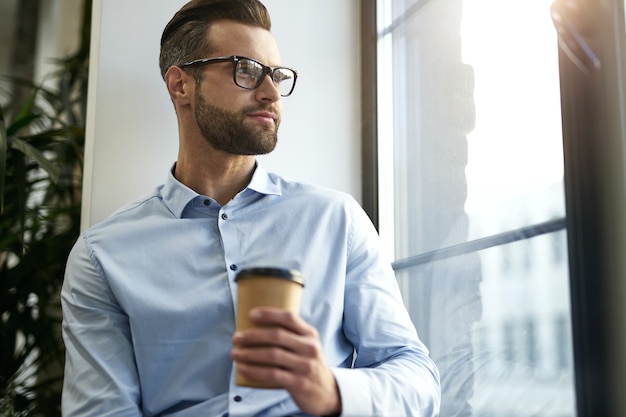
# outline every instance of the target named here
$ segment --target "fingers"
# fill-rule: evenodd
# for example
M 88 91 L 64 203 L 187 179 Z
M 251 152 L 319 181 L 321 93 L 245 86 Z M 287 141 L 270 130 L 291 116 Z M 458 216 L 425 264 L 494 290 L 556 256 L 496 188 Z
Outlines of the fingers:
M 318 341 L 314 334 L 315 330 L 311 334 L 305 335 L 298 334 L 281 327 L 262 327 L 234 333 L 233 338 L 233 360 L 247 361 L 279 366 L 289 369 L 297 370 L 297 365 L 302 359 L 317 358 L 321 354 Z
M 325 363 L 317 330 L 295 314 L 283 310 L 268 308 L 258 308 L 251 312 L 250 319 L 257 327 L 236 332 L 233 336 L 233 348 L 230 356 L 235 362 L 239 373 L 251 380 L 268 383 L 287 389 L 300 409 L 310 414 L 321 415 L 337 413 L 341 410 L 341 402 L 334 376 Z
M 284 386 L 288 386 L 293 383 L 295 378 L 307 374 L 310 361 L 284 349 L 273 347 L 239 348 L 235 347 L 230 354 L 237 364 L 238 370 L 250 379 L 262 381 L 270 381 Z
M 315 329 L 309 325 L 297 315 L 287 310 L 265 307 L 254 308 L 250 313 L 250 318 L 253 323 L 258 326 L 275 326 L 284 328 L 301 335 L 311 335 Z
M 297 334 L 279 327 L 266 327 L 258 329 L 249 329 L 243 332 L 237 332 L 233 337 L 233 348 L 231 352 L 231 357 L 237 365 L 238 372 L 250 380 L 274 384 L 286 388 L 298 383 L 298 381 L 306 376 L 309 371 L 310 363 L 318 359 L 319 351 L 316 347 L 315 339 Z
M 287 385 L 293 383 L 293 377 L 300 375 L 306 375 L 310 370 L 311 361 L 322 361 L 321 352 L 317 330 L 296 315 L 288 311 L 269 308 L 259 308 L 252 312 L 250 318 L 257 327 L 236 332 L 232 337 L 233 347 L 231 357 L 238 365 L 243 374 L 244 367 L 250 373 L 249 378 L 265 380 L 269 377 L 272 382 L 283 382 Z

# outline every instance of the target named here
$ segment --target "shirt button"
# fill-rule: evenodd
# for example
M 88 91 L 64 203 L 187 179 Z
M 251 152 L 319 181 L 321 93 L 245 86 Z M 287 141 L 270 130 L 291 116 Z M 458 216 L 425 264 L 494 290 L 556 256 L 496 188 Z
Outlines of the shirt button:
M 234 401 L 237 402 L 241 402 L 243 400 L 241 396 L 237 395 L 235 396 L 234 397 Z
M 231 264 L 229 268 L 233 271 L 236 271 L 238 268 L 238 266 L 234 264 Z
M 205 206 L 209 206 L 211 204 L 210 200 L 206 199 L 203 201 L 203 203 Z
M 228 215 L 225 213 L 224 212 L 221 216 L 221 217 L 223 220 L 227 220 L 228 219 Z

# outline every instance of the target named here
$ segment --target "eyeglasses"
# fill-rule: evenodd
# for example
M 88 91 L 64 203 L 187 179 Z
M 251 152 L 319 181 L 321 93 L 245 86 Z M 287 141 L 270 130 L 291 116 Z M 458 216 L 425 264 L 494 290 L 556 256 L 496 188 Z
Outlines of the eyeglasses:
M 219 57 L 199 59 L 184 63 L 179 66 L 183 68 L 199 65 L 205 65 L 222 62 L 233 62 L 233 79 L 235 84 L 243 89 L 252 90 L 258 88 L 262 83 L 268 74 L 275 85 L 279 90 L 282 97 L 290 96 L 294 89 L 298 73 L 294 70 L 286 67 L 270 67 L 250 58 L 239 56 L 230 56 L 228 57 Z

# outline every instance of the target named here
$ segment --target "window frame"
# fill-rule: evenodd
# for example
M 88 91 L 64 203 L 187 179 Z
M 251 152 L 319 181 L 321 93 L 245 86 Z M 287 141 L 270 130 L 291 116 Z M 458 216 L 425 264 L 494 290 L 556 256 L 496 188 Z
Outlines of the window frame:
M 566 217 L 543 223 L 539 235 L 567 229 L 576 392 L 578 417 L 593 417 L 626 415 L 626 397 L 621 392 L 626 376 L 626 330 L 620 321 L 626 315 L 626 256 L 626 185 L 626 122 L 624 118 L 626 111 L 626 43 L 623 0 L 609 0 L 602 2 L 577 0 L 571 17 L 575 26 L 598 55 L 603 64 L 601 71 L 592 71 L 591 76 L 581 73 L 563 47 L 559 48 L 564 156 L 564 172 Z M 376 0 L 361 2 L 362 138 L 363 206 L 377 228 L 379 224 L 377 145 L 377 53 Z M 529 238 L 530 228 L 523 228 L 501 234 L 418 255 L 410 259 L 394 262 L 394 269 L 500 245 L 506 242 Z M 572 1 L 556 0 L 553 12 L 571 7 Z M 559 31 L 561 45 L 566 40 Z M 598 146 L 598 138 L 604 138 L 602 146 Z
M 574 3 L 558 0 L 552 5 L 553 18 L 559 34 L 559 53 L 563 126 L 565 185 L 572 309 L 574 356 L 579 417 L 612 416 L 626 415 L 626 400 L 620 387 L 624 387 L 626 367 L 626 330 L 621 322 L 626 313 L 623 301 L 626 295 L 626 262 L 623 258 L 626 251 L 626 184 L 624 147 L 626 143 L 624 70 L 626 66 L 626 44 L 623 1 L 611 0 L 602 2 L 578 1 Z M 582 46 L 588 47 L 602 65 L 597 68 L 591 66 L 584 51 L 575 49 Z M 583 60 L 576 63 L 577 56 Z
M 378 181 L 378 136 L 377 132 L 378 128 L 377 119 L 378 107 L 377 102 L 378 98 L 377 91 L 378 86 L 377 79 L 377 44 L 378 40 L 377 27 L 377 13 L 376 0 L 361 1 L 361 59 L 362 129 L 362 148 L 361 152 L 362 164 L 362 206 L 378 231 L 379 226 Z

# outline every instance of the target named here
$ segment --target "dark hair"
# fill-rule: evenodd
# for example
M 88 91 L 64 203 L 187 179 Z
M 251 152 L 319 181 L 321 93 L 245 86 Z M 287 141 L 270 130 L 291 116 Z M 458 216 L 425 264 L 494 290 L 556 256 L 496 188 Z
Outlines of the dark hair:
M 210 24 L 219 20 L 231 20 L 271 30 L 271 20 L 268 12 L 264 5 L 258 0 L 192 0 L 186 4 L 177 12 L 166 26 L 161 37 L 161 47 L 159 60 L 160 70 L 163 77 L 169 68 L 174 65 L 179 65 L 185 62 L 205 57 L 201 55 L 210 53 L 211 46 L 206 36 Z

